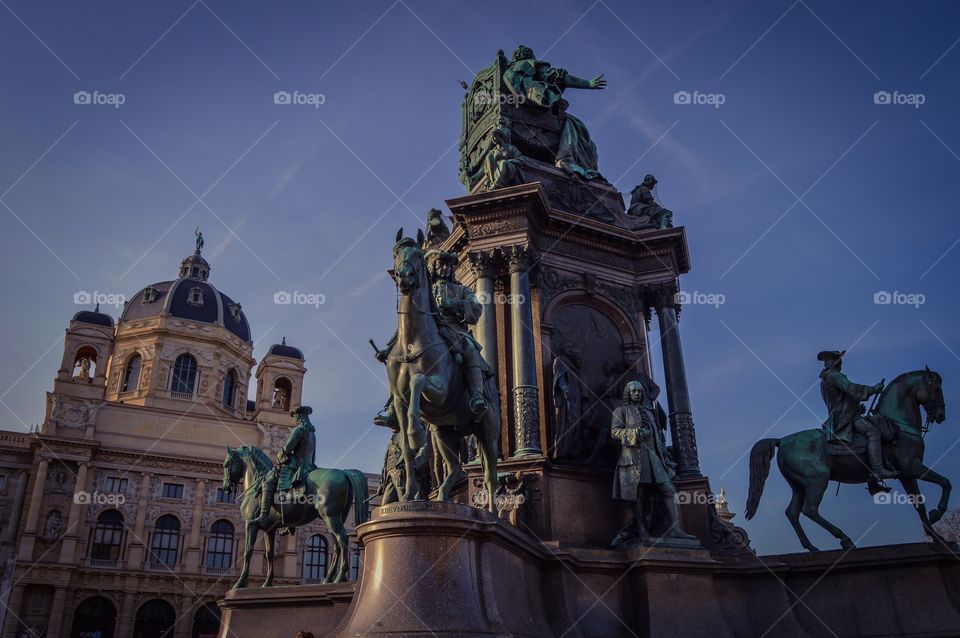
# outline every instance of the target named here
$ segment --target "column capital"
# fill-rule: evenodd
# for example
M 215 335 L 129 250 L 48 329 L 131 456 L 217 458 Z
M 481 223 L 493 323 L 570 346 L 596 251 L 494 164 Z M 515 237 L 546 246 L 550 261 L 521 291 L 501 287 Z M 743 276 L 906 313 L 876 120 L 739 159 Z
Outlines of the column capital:
M 675 280 L 672 281 L 649 284 L 644 285 L 643 289 L 645 304 L 647 308 L 652 307 L 658 309 L 666 307 L 672 307 L 676 310 L 678 305 L 676 297 L 679 290 L 678 282 Z
M 526 245 L 516 245 L 505 247 L 501 249 L 508 263 L 510 273 L 529 270 L 533 259 L 533 251 Z
M 478 278 L 485 278 L 493 276 L 493 251 L 472 251 L 467 254 L 467 257 Z

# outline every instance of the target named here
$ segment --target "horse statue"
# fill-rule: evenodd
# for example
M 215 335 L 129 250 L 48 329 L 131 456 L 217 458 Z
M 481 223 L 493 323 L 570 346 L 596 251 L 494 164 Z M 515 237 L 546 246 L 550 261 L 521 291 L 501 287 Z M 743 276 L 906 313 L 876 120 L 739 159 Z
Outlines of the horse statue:
M 901 374 L 882 390 L 876 409 L 869 416 L 884 432 L 883 456 L 887 465 L 900 472 L 899 480 L 914 505 L 926 534 L 940 541 L 944 540 L 932 527 L 944 514 L 948 505 L 951 488 L 950 480 L 923 464 L 924 434 L 930 422 L 942 423 L 946 417 L 940 374 L 927 369 Z M 781 439 L 771 438 L 759 440 L 751 449 L 749 491 L 745 515 L 749 521 L 756 513 L 771 463 L 778 447 L 777 462 L 781 472 L 793 491 L 792 499 L 785 512 L 803 547 L 809 551 L 818 551 L 806 535 L 800 524 L 801 513 L 818 524 L 839 540 L 843 549 L 855 548 L 855 544 L 842 530 L 825 519 L 818 510 L 829 481 L 855 484 L 868 482 L 870 472 L 860 436 L 842 454 L 830 449 L 823 428 L 800 431 Z M 941 496 L 937 507 L 928 515 L 918 485 L 919 479 L 941 486 Z M 926 421 L 921 421 L 921 405 L 926 413 Z
M 277 531 L 282 528 L 296 528 L 321 518 L 334 537 L 334 543 L 331 564 L 323 583 L 339 583 L 348 580 L 349 538 L 344 524 L 352 504 L 356 523 L 360 524 L 369 520 L 368 499 L 368 483 L 365 475 L 359 470 L 316 469 L 307 475 L 303 494 L 280 499 L 271 507 L 269 523 L 264 527 L 267 573 L 263 587 L 272 586 L 275 539 Z M 254 446 L 244 445 L 237 448 L 228 447 L 224 464 L 223 490 L 236 492 L 241 479 L 245 488 L 237 499 L 244 522 L 245 534 L 244 558 L 240 575 L 232 589 L 244 588 L 249 572 L 249 563 L 261 526 L 250 522 L 258 517 L 260 506 L 260 495 L 264 480 L 273 467 L 271 460 L 262 450 Z
M 464 436 L 475 435 L 487 493 L 493 496 L 497 489 L 497 464 L 501 425 L 499 395 L 495 379 L 484 379 L 484 395 L 489 408 L 478 418 L 470 408 L 470 394 L 461 368 L 441 333 L 437 321 L 438 311 L 432 298 L 423 249 L 423 233 L 419 232 L 416 240 L 404 237 L 400 228 L 393 249 L 394 268 L 389 272 L 396 282 L 399 297 L 397 340 L 386 361 L 387 370 L 394 410 L 402 435 L 398 437 L 405 470 L 405 484 L 400 501 L 413 501 L 419 488 L 415 465 L 415 431 L 422 431 L 424 419 L 432 426 L 444 464 L 445 475 L 438 488 L 437 501 L 448 501 L 452 488 L 465 476 L 459 456 L 460 442 Z M 491 497 L 486 506 L 495 513 L 495 503 Z

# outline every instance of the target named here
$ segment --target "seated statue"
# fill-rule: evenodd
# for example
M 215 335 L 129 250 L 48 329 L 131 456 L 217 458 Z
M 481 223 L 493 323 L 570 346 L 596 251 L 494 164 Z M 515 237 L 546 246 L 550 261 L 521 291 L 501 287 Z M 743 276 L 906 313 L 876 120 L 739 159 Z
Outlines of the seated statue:
M 533 50 L 522 45 L 514 51 L 511 62 L 503 74 L 503 82 L 520 104 L 528 102 L 550 110 L 564 119 L 555 164 L 571 175 L 585 180 L 602 179 L 598 169 L 597 150 L 583 122 L 566 112 L 567 102 L 561 97 L 567 88 L 584 89 L 602 89 L 607 85 L 602 75 L 589 80 L 580 78 L 561 68 L 553 67 L 548 62 L 536 59 Z
M 631 192 L 631 200 L 627 215 L 635 220 L 637 228 L 650 227 L 662 230 L 673 227 L 672 218 L 673 212 L 665 208 L 656 201 L 653 194 L 653 190 L 658 182 L 653 175 L 647 174 L 640 185 L 636 186 Z
M 487 178 L 488 188 L 492 189 L 505 187 L 520 184 L 525 181 L 521 168 L 523 164 L 523 157 L 519 150 L 511 142 L 511 136 L 510 125 L 508 121 L 503 121 L 491 132 L 492 144 L 485 158 L 484 165 L 484 173 Z

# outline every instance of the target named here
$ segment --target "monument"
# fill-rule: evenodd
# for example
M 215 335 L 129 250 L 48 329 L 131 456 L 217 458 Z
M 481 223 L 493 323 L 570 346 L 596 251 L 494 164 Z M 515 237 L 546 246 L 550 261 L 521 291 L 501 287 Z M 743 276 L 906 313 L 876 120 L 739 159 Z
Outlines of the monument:
M 447 200 L 450 225 L 437 208 L 427 214 L 426 232 L 397 233 L 391 256 L 383 255 L 398 294 L 396 334 L 375 356 L 386 365 L 391 397 L 375 422 L 393 431 L 383 468 L 385 504 L 357 529 L 365 555 L 359 584 L 234 590 L 220 603 L 225 615 L 221 637 L 293 636 L 299 631 L 330 637 L 497 636 L 606 638 L 616 636 L 749 636 L 774 631 L 783 636 L 945 635 L 960 626 L 960 566 L 954 558 L 957 547 L 942 542 L 780 556 L 756 556 L 745 531 L 717 513 L 709 480 L 701 468 L 679 329 L 678 279 L 691 269 L 685 229 L 656 199 L 652 174 L 632 191 L 630 207 L 599 171 L 598 152 L 586 124 L 569 112 L 568 91 L 605 88 L 602 75 L 586 80 L 538 58 L 522 45 L 509 58 L 502 52 L 464 88 L 459 177 L 468 194 Z M 751 499 L 746 516 L 754 516 L 774 451 L 786 477 L 808 494 L 798 511 L 817 520 L 813 488 L 865 453 L 866 438 L 848 440 L 847 457 L 836 452 L 822 429 L 756 444 L 751 459 Z M 879 430 L 887 421 L 917 426 L 921 407 L 931 421 L 942 421 L 944 408 L 939 375 L 929 371 L 898 377 L 877 407 Z M 649 333 L 656 317 L 666 407 L 658 400 Z M 869 482 L 877 488 L 895 471 L 878 462 L 840 480 Z M 902 471 L 922 455 L 922 441 L 882 455 Z M 838 467 L 818 476 L 812 467 L 827 457 Z M 801 443 L 819 435 L 816 459 Z M 806 465 L 802 478 L 789 473 L 794 464 Z M 874 422 L 850 427 L 868 434 Z M 792 503 L 788 515 L 802 536 Z M 847 405 L 838 393 L 827 405 Z M 844 385 L 831 371 L 829 384 Z

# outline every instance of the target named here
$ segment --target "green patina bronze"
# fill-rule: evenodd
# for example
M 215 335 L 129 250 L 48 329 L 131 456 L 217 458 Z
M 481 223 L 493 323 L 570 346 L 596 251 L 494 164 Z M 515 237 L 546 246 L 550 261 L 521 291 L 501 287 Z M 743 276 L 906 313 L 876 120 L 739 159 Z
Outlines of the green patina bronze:
M 746 516 L 748 520 L 755 516 L 772 459 L 775 455 L 781 472 L 794 492 L 786 514 L 805 549 L 816 551 L 799 523 L 801 512 L 839 539 L 842 548 L 853 548 L 855 544 L 843 531 L 820 515 L 819 507 L 830 480 L 854 484 L 867 483 L 872 493 L 890 490 L 881 483 L 883 477 L 898 476 L 903 489 L 911 497 L 925 533 L 933 538 L 943 540 L 931 525 L 942 517 L 948 505 L 951 487 L 949 480 L 924 464 L 924 433 L 929 423 L 941 423 L 946 419 L 941 375 L 928 369 L 903 373 L 880 391 L 880 385 L 864 386 L 850 382 L 840 371 L 841 352 L 822 352 L 818 357 L 826 364 L 821 379 L 821 391 L 829 411 L 827 422 L 821 428 L 802 431 L 780 439 L 763 439 L 755 444 L 750 454 L 750 480 Z M 920 480 L 940 485 L 941 494 L 938 504 L 928 515 L 918 484 Z M 875 410 L 864 417 L 860 402 L 880 392 Z M 871 437 L 883 445 L 875 458 L 871 459 L 868 446 Z M 921 418 L 921 406 L 926 414 L 926 421 Z

